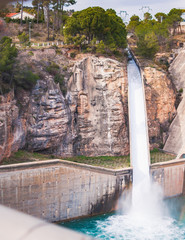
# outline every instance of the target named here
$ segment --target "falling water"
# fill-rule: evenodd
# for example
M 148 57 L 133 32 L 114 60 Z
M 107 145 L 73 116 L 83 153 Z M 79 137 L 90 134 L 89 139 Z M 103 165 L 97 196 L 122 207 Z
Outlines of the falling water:
M 149 192 L 150 186 L 149 163 L 150 156 L 149 152 L 148 139 L 147 116 L 146 118 L 145 101 L 142 79 L 141 78 L 140 72 L 134 60 L 130 60 L 128 64 L 128 74 L 129 84 L 128 82 L 129 90 L 129 112 L 130 134 L 130 147 L 131 161 L 133 168 L 133 183 L 132 202 L 133 206 L 143 203 L 143 191 Z

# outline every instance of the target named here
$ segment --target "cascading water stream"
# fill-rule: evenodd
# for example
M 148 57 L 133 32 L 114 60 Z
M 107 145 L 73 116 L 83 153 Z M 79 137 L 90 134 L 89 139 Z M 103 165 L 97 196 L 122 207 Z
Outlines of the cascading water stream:
M 128 77 L 129 83 L 128 81 L 129 97 L 129 115 L 130 137 L 130 149 L 131 161 L 133 168 L 133 176 L 132 199 L 132 204 L 135 210 L 141 210 L 141 208 L 143 212 L 142 206 L 146 207 L 147 202 L 145 202 L 143 196 L 147 196 L 150 190 L 150 183 L 149 164 L 150 158 L 148 142 L 148 133 L 146 112 L 145 101 L 145 96 L 144 92 L 142 79 L 138 67 L 133 59 L 128 62 Z

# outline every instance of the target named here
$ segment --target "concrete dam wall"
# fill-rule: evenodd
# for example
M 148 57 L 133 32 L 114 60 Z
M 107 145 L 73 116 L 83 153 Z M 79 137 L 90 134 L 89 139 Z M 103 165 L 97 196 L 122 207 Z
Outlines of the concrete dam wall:
M 0 167 L 0 184 L 1 188 L 0 193 L 0 203 L 7 206 L 49 221 L 58 221 L 108 212 L 115 209 L 117 201 L 122 192 L 130 181 L 130 174 L 129 170 L 122 171 L 122 175 L 116 175 L 116 171 L 107 171 L 94 167 L 90 168 L 81 166 L 76 164 L 65 164 L 59 161 L 50 161 L 50 162 L 31 164 L 20 164 L 10 167 Z
M 109 212 L 116 209 L 119 196 L 128 189 L 132 181 L 132 169 L 118 170 L 111 170 L 80 164 L 69 163 L 66 161 L 53 160 L 44 162 L 20 164 L 5 166 L 0 166 L 0 204 L 16 209 L 25 213 L 53 222 L 104 213 Z M 163 189 L 165 197 L 170 197 L 185 194 L 185 182 L 184 178 L 185 172 L 185 160 L 179 160 L 162 164 L 154 164 L 151 168 L 151 172 L 154 180 L 159 182 Z

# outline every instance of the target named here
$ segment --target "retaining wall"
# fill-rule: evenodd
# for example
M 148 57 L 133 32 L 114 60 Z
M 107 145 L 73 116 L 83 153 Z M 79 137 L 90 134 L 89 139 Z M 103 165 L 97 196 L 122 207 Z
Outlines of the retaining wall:
M 65 161 L 52 161 L 24 164 L 19 164 L 0 167 L 0 204 L 4 205 L 43 219 L 50 221 L 58 221 L 76 218 L 82 216 L 86 216 L 109 212 L 115 209 L 119 197 L 124 189 L 128 187 L 130 180 L 130 170 L 118 171 L 112 171 L 101 168 L 91 167 L 81 164 L 71 164 Z
M 153 164 L 151 167 L 151 173 L 154 180 L 160 184 L 163 190 L 164 196 L 165 198 L 169 198 L 174 197 L 181 195 L 185 195 L 185 159 L 180 159 L 182 160 L 173 160 L 168 162 Z
M 0 168 L 0 204 L 4 205 L 43 219 L 53 222 L 104 213 L 109 212 L 115 209 L 117 205 L 117 200 L 124 190 L 128 189 L 132 181 L 132 168 L 115 171 L 97 167 L 57 160 L 50 161 L 2 166 Z M 185 194 L 185 160 L 180 160 L 176 161 L 171 161 L 164 163 L 153 164 L 151 167 L 151 172 L 153 179 L 161 185 L 163 189 L 165 197 L 173 197 L 179 195 Z

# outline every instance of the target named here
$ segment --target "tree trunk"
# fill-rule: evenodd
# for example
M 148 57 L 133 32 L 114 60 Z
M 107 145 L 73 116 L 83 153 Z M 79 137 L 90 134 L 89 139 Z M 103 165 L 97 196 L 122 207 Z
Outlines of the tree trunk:
M 22 23 L 23 13 L 23 1 L 25 0 L 22 0 L 21 11 L 21 22 L 20 23 L 22 27 Z
M 57 0 L 57 22 L 56 20 L 57 24 L 57 30 L 59 30 L 59 0 Z
M 55 28 L 56 16 L 56 12 L 54 10 L 53 23 L 53 41 L 54 39 L 55 32 Z
M 37 15 L 37 24 L 38 26 L 39 18 L 39 2 L 38 2 Z
M 61 34 L 63 37 L 63 11 L 64 5 L 62 3 L 61 16 L 61 28 L 60 26 L 61 30 Z
M 49 40 L 49 25 L 50 21 L 49 16 L 49 5 L 48 3 L 47 10 L 47 31 L 48 35 L 47 39 Z

